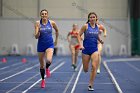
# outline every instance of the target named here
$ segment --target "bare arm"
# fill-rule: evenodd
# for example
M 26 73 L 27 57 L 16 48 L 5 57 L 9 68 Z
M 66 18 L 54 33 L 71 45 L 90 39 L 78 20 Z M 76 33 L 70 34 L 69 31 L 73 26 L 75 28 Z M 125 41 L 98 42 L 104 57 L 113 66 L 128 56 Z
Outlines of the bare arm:
M 86 24 L 84 25 L 83 25 L 81 29 L 80 30 L 80 31 L 78 35 L 78 42 L 80 46 L 81 49 L 83 49 L 83 45 L 81 43 L 81 38 L 82 34 L 86 31 L 87 27 L 87 24 Z
M 107 35 L 107 32 L 105 28 L 104 30 L 104 37 L 108 36 Z
M 103 40 L 101 38 L 99 34 L 98 37 L 98 41 L 102 44 L 104 44 Z
M 107 32 L 104 26 L 102 25 L 101 24 L 102 31 L 103 29 L 104 37 L 108 36 L 107 35 Z
M 34 35 L 36 39 L 38 39 L 40 35 L 39 28 L 40 24 L 39 21 L 36 21 L 35 26 L 35 31 Z
M 53 21 L 51 21 L 53 27 L 55 31 L 55 43 L 54 41 L 56 47 L 56 45 L 57 45 L 59 33 L 58 28 L 55 22 Z

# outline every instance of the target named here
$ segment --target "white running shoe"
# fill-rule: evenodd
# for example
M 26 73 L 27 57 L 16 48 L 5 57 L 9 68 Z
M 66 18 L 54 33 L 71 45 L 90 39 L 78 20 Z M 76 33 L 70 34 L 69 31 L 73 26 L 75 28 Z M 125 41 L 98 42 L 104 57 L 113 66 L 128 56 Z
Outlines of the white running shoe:
M 100 69 L 97 69 L 97 74 L 100 74 Z
M 75 64 L 74 64 L 72 64 L 72 70 L 73 68 L 75 72 L 77 67 Z
M 92 86 L 88 86 L 88 91 L 94 91 L 94 90 Z

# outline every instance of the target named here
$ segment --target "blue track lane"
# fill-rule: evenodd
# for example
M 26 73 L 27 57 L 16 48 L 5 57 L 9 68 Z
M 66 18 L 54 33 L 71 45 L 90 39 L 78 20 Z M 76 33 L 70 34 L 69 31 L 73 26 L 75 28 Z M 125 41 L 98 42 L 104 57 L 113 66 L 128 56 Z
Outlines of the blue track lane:
M 0 93 L 21 93 L 25 91 L 28 93 L 72 93 L 72 89 L 74 93 L 118 93 L 116 89 L 114 84 L 112 82 L 108 72 L 106 70 L 103 65 L 102 63 L 101 66 L 101 73 L 97 75 L 94 83 L 94 87 L 95 91 L 90 92 L 87 90 L 88 82 L 91 68 L 90 66 L 89 71 L 88 73 L 84 73 L 82 69 L 80 73 L 80 69 L 82 65 L 81 61 L 81 57 L 78 58 L 77 69 L 77 71 L 74 71 L 71 67 L 71 57 L 69 56 L 60 57 L 56 56 L 53 57 L 53 62 L 51 66 L 50 65 L 50 69 L 52 72 L 51 78 L 47 78 L 46 81 L 46 86 L 44 89 L 40 88 L 40 82 L 39 80 L 41 79 L 39 71 L 39 62 L 37 56 L 30 57 L 28 56 L 5 56 L 4 58 L 6 58 L 8 62 L 4 63 L 0 62 Z M 112 61 L 106 63 L 117 81 L 120 87 L 124 93 L 139 93 L 140 89 L 139 90 L 140 82 L 140 78 L 139 80 L 140 74 L 140 60 L 139 62 L 135 61 L 131 62 L 110 62 Z M 21 62 L 22 58 L 26 58 L 28 62 L 23 63 Z M 103 60 L 107 60 L 112 58 L 103 58 Z M 0 60 L 4 57 L 1 55 Z M 116 57 L 115 57 L 111 59 L 116 59 Z

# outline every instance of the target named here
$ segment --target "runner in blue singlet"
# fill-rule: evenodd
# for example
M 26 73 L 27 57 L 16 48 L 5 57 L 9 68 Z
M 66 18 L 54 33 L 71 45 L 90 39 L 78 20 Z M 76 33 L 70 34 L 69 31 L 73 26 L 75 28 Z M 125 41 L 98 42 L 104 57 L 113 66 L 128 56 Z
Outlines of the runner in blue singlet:
M 97 44 L 99 30 L 96 24 L 95 25 L 94 29 L 93 27 L 91 27 L 90 23 L 87 23 L 87 27 L 88 26 L 86 31 L 84 33 L 84 38 L 83 45 L 85 49 L 82 50 L 82 53 L 87 55 L 91 55 L 92 54 L 98 50 L 97 46 L 98 42 Z
M 37 50 L 39 52 L 45 52 L 46 49 L 50 48 L 54 48 L 54 46 L 52 34 L 52 27 L 50 23 L 50 20 L 48 20 L 47 24 L 43 25 L 42 22 L 42 20 L 40 20 L 40 28 L 39 32 L 40 30 L 40 35 L 38 39 L 38 43 Z
M 104 42 L 100 39 L 99 34 L 99 30 L 96 20 L 97 22 L 97 17 L 96 13 L 93 12 L 89 13 L 88 18 L 88 19 L 87 23 L 83 26 L 82 27 L 80 31 L 78 36 L 78 40 L 80 45 L 80 47 L 82 50 L 82 58 L 83 68 L 85 72 L 88 72 L 89 65 L 90 59 L 92 64 L 92 69 L 90 74 L 90 78 L 88 88 L 89 91 L 93 91 L 94 90 L 93 87 L 96 74 L 96 72 L 99 62 L 99 56 L 98 49 L 97 44 L 98 46 L 98 41 L 102 43 Z M 81 41 L 81 35 L 84 34 L 84 35 L 83 46 L 80 41 Z
M 40 63 L 40 72 L 42 80 L 41 83 L 41 87 L 44 88 L 45 86 L 45 78 L 44 80 L 45 74 L 45 69 L 46 71 L 46 77 L 50 77 L 51 73 L 50 75 L 49 65 L 50 66 L 52 62 L 52 58 L 54 49 L 54 45 L 55 46 L 57 45 L 58 37 L 58 29 L 55 22 L 51 20 L 48 19 L 48 11 L 46 9 L 42 9 L 40 13 L 41 19 L 40 21 L 36 21 L 35 26 L 35 38 L 38 39 L 37 50 Z M 55 36 L 55 40 L 53 43 L 52 32 L 53 31 L 52 28 L 54 28 L 56 37 Z M 44 56 L 45 58 L 45 63 L 44 60 Z

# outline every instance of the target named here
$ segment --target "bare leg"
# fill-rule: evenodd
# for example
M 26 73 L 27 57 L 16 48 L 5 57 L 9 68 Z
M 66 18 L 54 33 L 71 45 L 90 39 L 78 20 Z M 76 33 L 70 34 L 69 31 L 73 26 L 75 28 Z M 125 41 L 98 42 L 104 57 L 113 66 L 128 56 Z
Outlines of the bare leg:
M 82 58 L 83 68 L 84 72 L 88 72 L 89 64 L 90 60 L 90 56 L 88 55 L 82 54 Z
M 44 79 L 45 71 L 45 67 L 44 69 L 45 66 L 44 61 L 44 57 L 45 53 L 43 52 L 38 52 L 38 54 L 40 65 L 40 72 L 42 79 Z
M 48 48 L 45 52 L 45 57 L 48 61 L 52 62 L 53 53 L 54 49 L 52 48 Z
M 94 52 L 91 56 L 92 64 L 92 71 L 91 69 L 90 77 L 89 86 L 93 86 L 94 84 L 94 82 L 96 75 L 97 68 L 99 64 L 99 56 L 98 52 Z
M 103 45 L 99 43 L 98 46 L 99 59 L 99 63 L 97 71 L 97 74 L 101 73 L 100 72 L 100 70 L 101 58 L 102 46 Z
M 44 66 L 45 68 L 44 63 L 44 57 L 45 53 L 43 52 L 39 52 L 38 55 L 40 63 L 40 74 L 42 79 L 41 84 L 41 88 L 44 88 L 45 86 L 45 79 L 44 78 L 45 74 L 45 70 Z
M 75 64 L 77 64 L 77 62 L 79 50 L 75 50 Z
M 70 47 L 71 52 L 71 56 L 72 64 L 75 64 L 75 49 L 73 45 L 68 46 Z
M 50 64 L 51 66 L 53 54 L 54 49 L 53 48 L 49 48 L 45 51 L 47 53 L 45 54 L 46 60 L 46 77 L 49 78 L 51 76 L 49 68 Z

